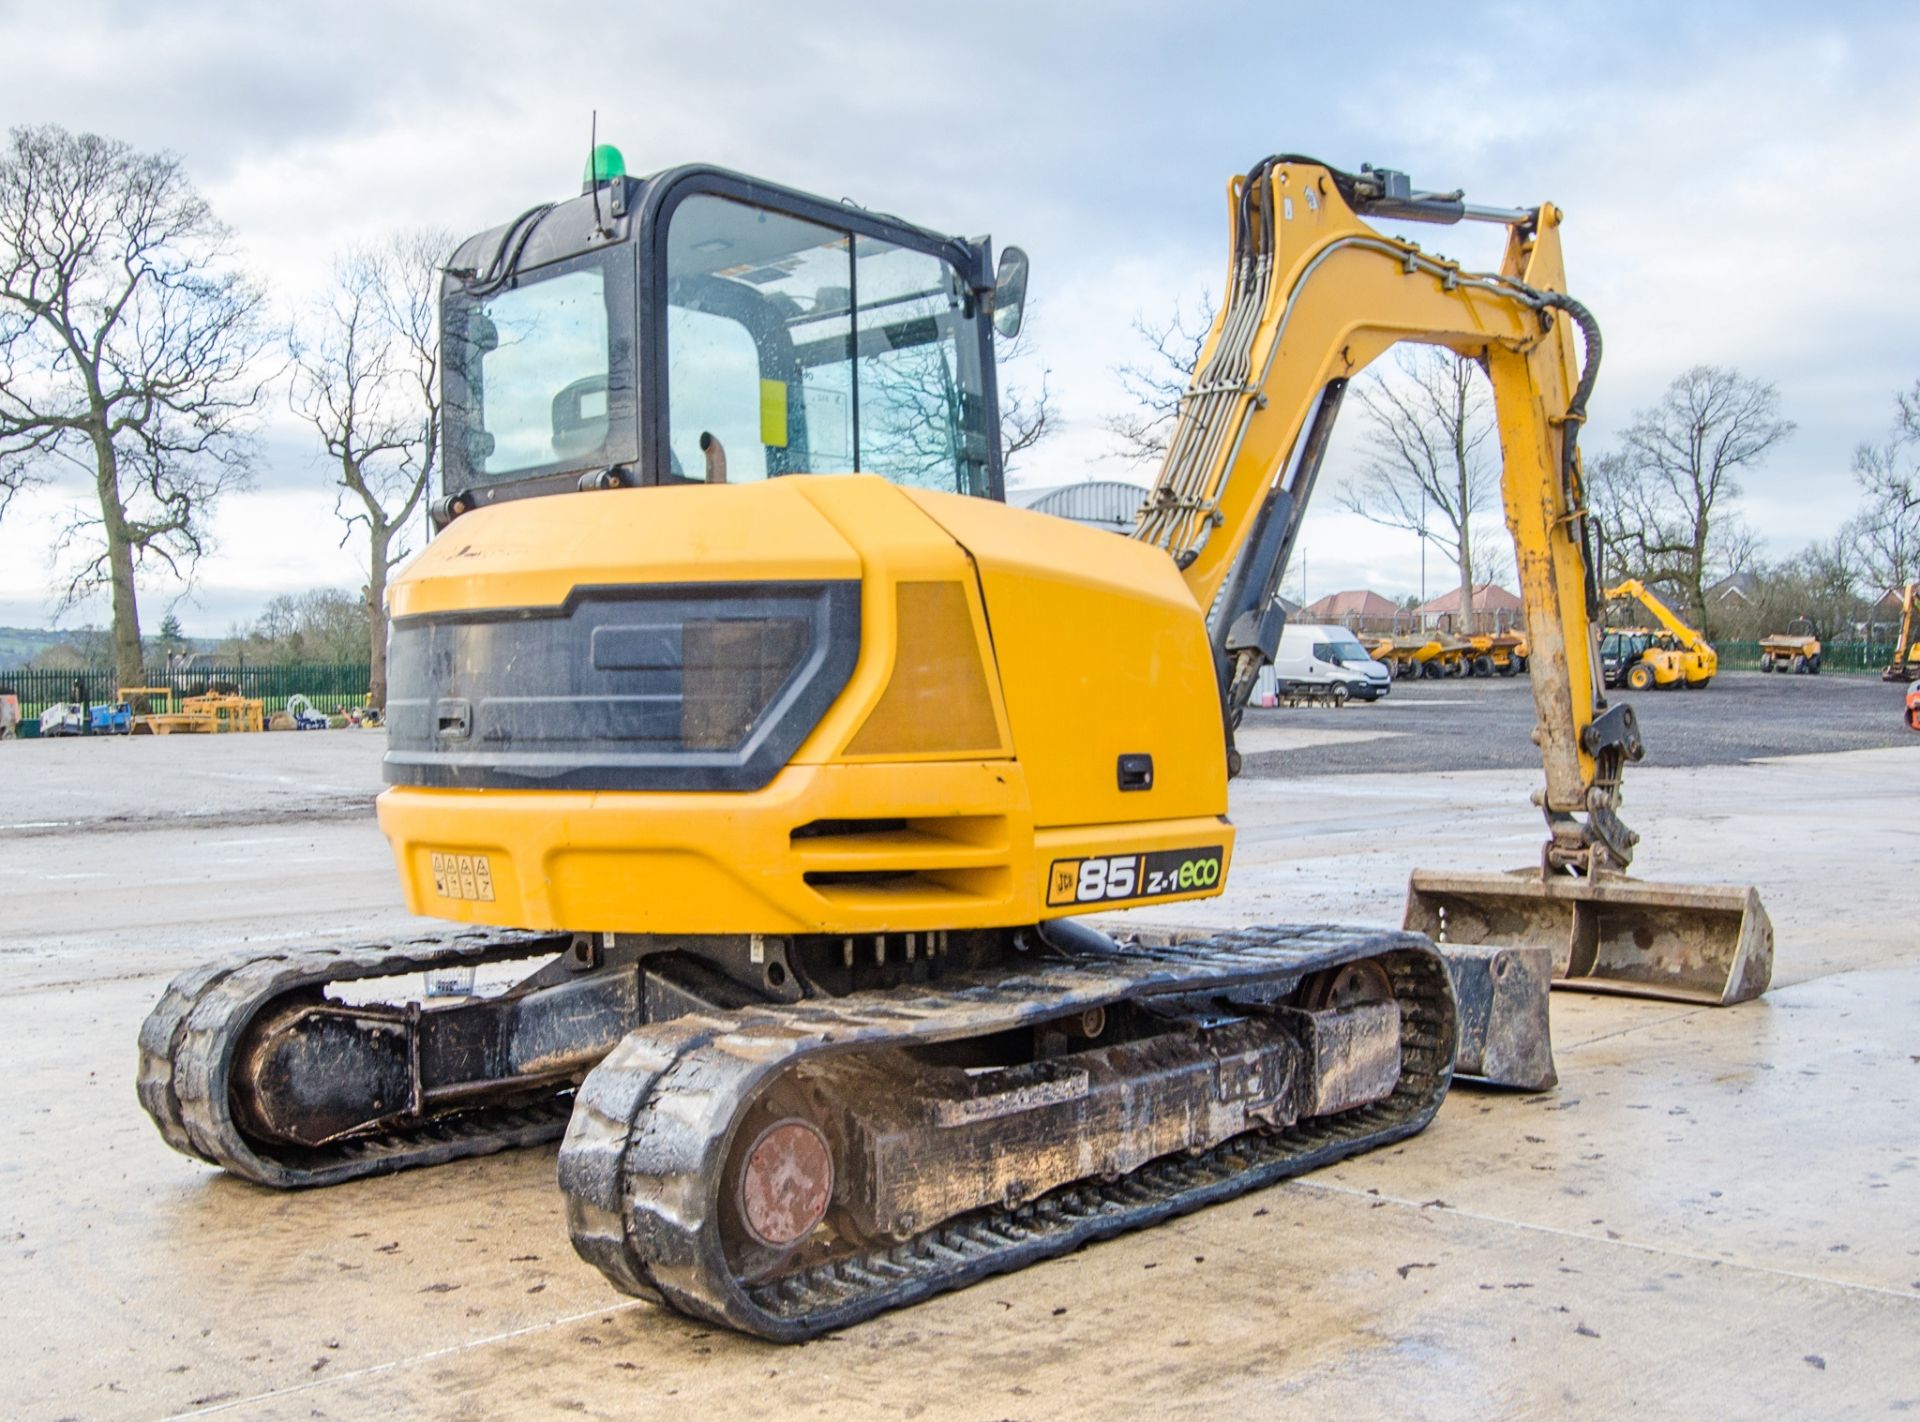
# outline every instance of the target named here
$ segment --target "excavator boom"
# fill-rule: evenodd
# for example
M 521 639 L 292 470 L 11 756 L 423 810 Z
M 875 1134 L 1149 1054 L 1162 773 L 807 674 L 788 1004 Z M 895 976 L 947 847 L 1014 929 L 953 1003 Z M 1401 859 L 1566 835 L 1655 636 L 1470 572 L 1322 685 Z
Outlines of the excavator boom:
M 1212 636 L 1230 740 L 1259 670 L 1271 660 L 1282 620 L 1275 601 L 1348 382 L 1400 341 L 1436 345 L 1483 364 L 1493 387 L 1503 459 L 1502 492 L 1527 622 L 1548 841 L 1530 878 L 1501 877 L 1499 903 L 1481 881 L 1416 875 L 1406 923 L 1454 942 L 1512 942 L 1549 950 L 1559 977 L 1661 996 L 1681 980 L 1691 1001 L 1716 974 L 1729 1001 L 1765 988 L 1772 937 L 1756 896 L 1741 892 L 1737 913 L 1704 906 L 1699 892 L 1639 885 L 1627 896 L 1611 892 L 1638 839 L 1617 815 L 1624 764 L 1644 754 L 1632 707 L 1608 704 L 1599 665 L 1599 599 L 1576 441 L 1600 362 L 1599 325 L 1566 291 L 1558 208 L 1471 209 L 1454 194 L 1416 194 L 1401 173 L 1367 169 L 1352 175 L 1294 155 L 1269 158 L 1228 187 L 1233 242 L 1226 298 L 1204 344 L 1160 473 L 1139 514 L 1136 536 L 1171 553 L 1201 607 L 1216 604 Z M 1508 228 L 1500 270 L 1477 274 L 1370 227 L 1365 216 L 1434 221 L 1491 220 Z M 1592 952 L 1597 903 L 1606 898 L 1609 942 L 1634 945 L 1634 954 Z
M 1901 591 L 1902 614 L 1897 644 L 1889 665 L 1881 672 L 1884 681 L 1905 683 L 1911 681 L 1920 670 L 1920 646 L 1914 642 L 1914 611 L 1920 584 L 1909 583 Z

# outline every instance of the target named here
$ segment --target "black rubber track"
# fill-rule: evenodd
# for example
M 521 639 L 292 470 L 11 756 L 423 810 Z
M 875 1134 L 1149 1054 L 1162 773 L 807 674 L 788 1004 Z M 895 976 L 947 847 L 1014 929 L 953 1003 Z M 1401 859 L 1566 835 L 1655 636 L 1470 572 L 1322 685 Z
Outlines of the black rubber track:
M 1316 925 L 1248 929 L 1170 946 L 1123 944 L 1116 954 L 1035 956 L 1024 972 L 758 1009 L 684 1017 L 635 1030 L 604 1059 L 581 1086 L 558 1164 L 574 1246 L 624 1291 L 663 1300 L 683 1312 L 772 1340 L 796 1341 L 1221 1200 L 1417 1132 L 1431 1119 L 1449 1087 L 1456 1041 L 1454 1001 L 1445 965 L 1428 940 L 1417 934 Z M 1381 1102 L 1272 1133 L 1247 1133 L 1198 1156 L 1165 1157 L 1113 1182 L 1082 1181 L 1011 1210 L 990 1209 L 949 1220 L 898 1246 L 843 1257 L 765 1282 L 748 1284 L 730 1274 L 719 1235 L 719 1183 L 734 1130 L 766 1082 L 808 1056 L 946 1040 L 1001 1031 L 1133 997 L 1295 983 L 1311 973 L 1364 957 L 1384 962 L 1402 1011 L 1402 1072 L 1394 1092 Z
M 249 1023 L 278 999 L 329 984 L 423 971 L 543 957 L 566 949 L 570 936 L 465 932 L 399 944 L 309 948 L 229 959 L 200 966 L 175 978 L 143 1024 L 139 1039 L 138 1095 L 143 1106 L 173 1148 L 258 1183 L 281 1188 L 323 1185 L 554 1140 L 564 1132 L 573 1099 L 569 1091 L 539 1103 L 452 1112 L 406 1129 L 359 1135 L 322 1147 L 298 1147 L 250 1138 L 235 1119 L 230 1107 L 230 1074 L 233 1055 Z

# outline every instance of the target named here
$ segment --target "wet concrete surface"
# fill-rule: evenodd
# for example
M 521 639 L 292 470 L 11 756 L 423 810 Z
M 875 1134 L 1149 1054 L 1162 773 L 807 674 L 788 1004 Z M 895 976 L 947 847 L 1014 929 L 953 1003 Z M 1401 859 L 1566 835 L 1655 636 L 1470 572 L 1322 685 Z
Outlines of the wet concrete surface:
M 408 932 L 384 843 L 362 805 L 378 784 L 378 737 L 165 738 L 111 746 L 0 746 L 0 824 L 39 824 L 0 850 L 0 1043 L 11 1089 L 0 1100 L 1 1415 L 20 1418 L 725 1417 L 1109 1418 L 1114 1416 L 1729 1417 L 1866 1416 L 1920 1411 L 1920 973 L 1907 869 L 1920 851 L 1912 810 L 1917 764 L 1904 747 L 1723 766 L 1644 767 L 1630 780 L 1626 818 L 1646 834 L 1637 868 L 1650 878 L 1760 884 L 1778 930 L 1776 988 L 1762 1001 L 1727 1011 L 1563 993 L 1552 1002 L 1561 1087 L 1540 1095 L 1458 1090 L 1420 1138 L 794 1349 L 750 1342 L 617 1295 L 568 1246 L 547 1148 L 295 1195 L 258 1190 L 171 1153 L 139 1111 L 131 1083 L 137 1026 L 169 976 L 207 956 L 285 942 Z M 1541 830 L 1525 798 L 1538 772 L 1481 770 L 1240 782 L 1233 804 L 1240 837 L 1228 896 L 1178 911 L 1184 921 L 1397 921 L 1409 868 L 1508 868 L 1533 859 Z
M 1248 778 L 1300 778 L 1332 774 L 1400 773 L 1537 767 L 1537 754 L 1529 738 L 1536 717 L 1527 678 L 1396 680 L 1388 697 L 1377 703 L 1352 702 L 1342 707 L 1249 708 L 1239 738 Z M 1647 749 L 1645 766 L 1696 766 L 1738 764 L 1763 758 L 1879 748 L 1920 749 L 1920 738 L 1903 724 L 1905 686 L 1882 683 L 1875 676 L 1835 673 L 1814 676 L 1723 671 L 1704 690 L 1613 691 L 1610 698 L 1633 706 Z

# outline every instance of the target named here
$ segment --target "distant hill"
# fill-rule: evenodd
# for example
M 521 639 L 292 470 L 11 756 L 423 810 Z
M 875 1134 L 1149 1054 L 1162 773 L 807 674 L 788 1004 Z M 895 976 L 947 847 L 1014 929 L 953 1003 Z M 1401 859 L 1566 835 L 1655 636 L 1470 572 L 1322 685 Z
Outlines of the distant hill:
M 22 667 L 41 651 L 69 640 L 74 634 L 70 631 L 0 627 L 0 669 L 13 669 Z
M 0 627 L 0 671 L 22 668 L 48 648 L 76 642 L 87 635 L 82 629 L 33 629 L 13 627 Z M 218 638 L 185 638 L 186 643 L 195 651 L 212 650 L 218 643 Z M 150 632 L 147 639 L 149 650 L 154 646 Z

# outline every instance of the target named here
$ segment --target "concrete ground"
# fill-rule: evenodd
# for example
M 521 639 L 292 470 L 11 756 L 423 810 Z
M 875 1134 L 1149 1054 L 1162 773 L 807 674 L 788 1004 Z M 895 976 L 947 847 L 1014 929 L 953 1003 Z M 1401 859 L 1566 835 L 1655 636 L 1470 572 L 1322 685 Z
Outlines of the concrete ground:
M 1760 884 L 1779 934 L 1775 987 L 1764 1000 L 1727 1011 L 1556 993 L 1552 1016 L 1562 1085 L 1540 1096 L 1457 1091 L 1422 1137 L 1291 1183 L 791 1349 L 761 1345 L 623 1298 L 571 1254 L 545 1149 L 295 1195 L 267 1193 L 172 1154 L 139 1111 L 132 1085 L 135 1033 L 169 975 L 207 956 L 284 942 L 397 933 L 409 927 L 367 800 L 378 784 L 378 736 L 334 734 L 0 746 L 0 1056 L 10 1088 L 0 1100 L 0 1416 L 30 1418 L 671 1417 L 1040 1419 L 1150 1416 L 1857 1417 L 1920 1409 L 1920 983 L 1911 894 L 1916 760 L 1909 746 L 1714 766 L 1641 767 L 1625 805 L 1647 877 Z M 1313 919 L 1396 922 L 1409 868 L 1504 868 L 1533 860 L 1541 829 L 1525 798 L 1538 772 L 1498 770 L 1246 780 L 1235 785 L 1239 842 L 1229 896 L 1181 913 L 1212 923 Z
M 1533 769 L 1539 763 L 1529 736 L 1536 719 L 1529 683 L 1520 677 L 1398 680 L 1382 702 L 1319 707 L 1249 708 L 1239 738 L 1248 777 L 1298 778 L 1341 773 L 1416 773 L 1493 768 Z M 1900 746 L 1920 741 L 1904 724 L 1905 685 L 1882 683 L 1877 676 L 1828 672 L 1815 676 L 1722 671 L 1704 690 L 1614 691 L 1609 696 L 1633 707 L 1647 748 L 1643 767 L 1731 764 L 1769 757 Z M 1312 755 L 1275 754 L 1310 747 Z

